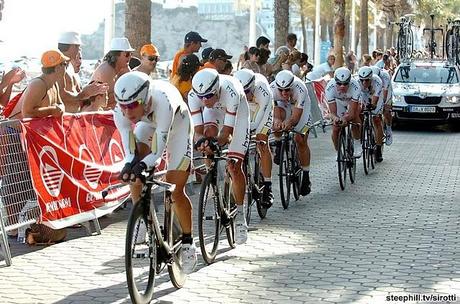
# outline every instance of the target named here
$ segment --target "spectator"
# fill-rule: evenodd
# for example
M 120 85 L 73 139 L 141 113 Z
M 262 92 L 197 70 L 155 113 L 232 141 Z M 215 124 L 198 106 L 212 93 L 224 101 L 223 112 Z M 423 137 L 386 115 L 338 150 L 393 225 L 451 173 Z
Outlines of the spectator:
M 248 60 L 249 60 L 249 56 L 248 52 L 249 50 L 248 46 L 245 45 L 243 48 L 243 53 L 240 54 L 238 59 L 237 66 L 237 70 L 241 69 L 244 63 Z
M 226 54 L 225 50 L 221 49 L 216 49 L 211 52 L 209 59 L 209 63 L 208 61 L 204 66 L 206 68 L 212 68 L 216 69 L 219 73 L 222 73 L 225 67 L 226 61 L 232 58 L 232 56 L 227 54 Z
M 256 47 L 260 49 L 265 49 L 269 50 L 269 48 L 270 40 L 264 36 L 261 36 L 257 38 L 256 43 Z
M 289 48 L 286 46 L 283 46 L 279 47 L 275 53 L 275 54 L 274 58 L 269 59 L 268 63 L 271 64 L 273 73 L 275 74 L 282 69 L 282 65 L 288 60 L 290 52 Z
M 107 107 L 108 96 L 107 91 L 103 93 L 92 96 L 85 100 L 83 100 L 80 108 L 82 113 L 83 112 L 92 112 L 103 111 L 104 108 Z M 88 83 L 92 85 L 92 82 Z
M 136 70 L 145 73 L 150 76 L 153 71 L 155 70 L 157 62 L 159 61 L 160 56 L 158 50 L 155 45 L 151 44 L 147 44 L 141 47 L 140 53 L 141 57 L 140 61 L 140 65 L 133 70 Z
M 202 45 L 202 42 L 207 42 L 208 40 L 201 37 L 199 33 L 192 31 L 186 34 L 184 38 L 184 47 L 175 54 L 173 61 L 171 72 L 171 79 L 177 72 L 178 66 L 180 62 L 182 57 L 188 55 L 195 53 L 199 51 Z
M 24 79 L 26 75 L 24 71 L 20 68 L 16 67 L 11 70 L 5 74 L 4 72 L 0 84 L 0 105 L 5 106 L 7 105 L 10 99 L 12 90 L 14 84 L 18 83 Z
M 260 68 L 258 64 L 258 61 L 260 53 L 259 49 L 256 47 L 250 47 L 248 51 L 249 59 L 244 62 L 242 66 L 242 68 L 250 69 L 251 70 L 256 73 L 260 73 Z
M 201 64 L 204 65 L 205 63 L 209 61 L 209 57 L 211 53 L 214 49 L 212 47 L 208 47 L 204 49 L 203 50 L 201 54 L 202 56 Z
M 289 70 L 295 74 L 298 78 L 300 75 L 300 66 L 301 52 L 294 50 L 289 54 L 288 59 L 283 65 L 283 69 Z
M 74 72 L 78 75 L 81 70 L 82 60 L 82 55 L 80 50 L 77 55 L 73 60 L 71 57 L 71 63 L 74 69 Z M 81 83 L 80 80 L 79 83 Z M 79 80 L 79 77 L 78 78 Z
M 109 52 L 104 57 L 103 61 L 94 72 L 91 80 L 95 82 L 95 83 L 100 82 L 108 84 L 108 101 L 106 110 L 113 109 L 116 103 L 114 97 L 114 86 L 116 79 L 129 70 L 128 64 L 134 50 L 131 46 L 127 38 L 112 38 L 111 45 Z
M 59 93 L 59 86 L 58 84 L 64 77 L 67 65 L 69 64 L 70 58 L 67 57 L 58 50 L 45 51 L 41 57 L 42 71 L 41 75 L 31 81 L 21 97 L 18 104 L 22 109 L 14 114 L 14 118 L 37 118 L 50 116 L 59 117 L 63 114 L 65 107 Z
M 334 68 L 333 68 L 335 61 L 335 55 L 331 54 L 332 55 L 329 55 L 326 62 L 314 67 L 312 71 L 305 76 L 309 80 L 316 80 L 321 78 L 328 74 L 332 77 L 333 76 Z
M 356 55 L 355 55 L 353 50 L 350 50 L 345 57 L 345 63 L 347 67 L 350 71 L 353 74 L 355 71 L 357 60 Z
M 199 60 L 197 56 L 193 54 L 184 57 L 179 65 L 177 74 L 172 78 L 171 83 L 178 89 L 181 94 L 183 99 L 187 104 L 188 94 L 192 87 L 192 78 L 200 68 L 202 65 Z
M 362 66 L 371 66 L 372 62 L 372 57 L 368 54 L 364 54 L 362 57 Z
M 382 59 L 383 55 L 383 51 L 379 49 L 377 49 L 372 52 L 372 59 L 373 57 L 372 65 L 375 65 L 381 67 L 379 68 L 383 68 L 383 63 Z
M 269 84 L 271 82 L 272 70 L 272 65 L 267 62 L 270 56 L 270 50 L 263 48 L 260 49 L 258 64 L 259 64 L 260 72 L 263 75 L 269 80 Z
M 66 57 L 70 58 L 70 63 L 66 68 L 64 77 L 58 81 L 60 95 L 65 105 L 66 112 L 75 113 L 79 111 L 81 101 L 92 95 L 105 92 L 108 88 L 105 84 L 93 84 L 82 88 L 81 81 L 76 71 L 75 66 L 79 61 L 81 66 L 81 42 L 80 35 L 75 32 L 65 32 L 60 34 L 58 41 L 58 48 Z M 80 60 L 76 59 L 80 55 Z M 76 68 L 79 70 L 80 66 Z
M 229 60 L 227 60 L 225 64 L 224 68 L 222 72 L 222 74 L 228 75 L 232 75 L 233 71 L 233 65 L 231 61 Z
M 288 47 L 290 51 L 296 50 L 295 46 L 296 46 L 297 41 L 297 37 L 296 34 L 293 33 L 289 33 L 287 36 L 286 41 L 286 47 Z

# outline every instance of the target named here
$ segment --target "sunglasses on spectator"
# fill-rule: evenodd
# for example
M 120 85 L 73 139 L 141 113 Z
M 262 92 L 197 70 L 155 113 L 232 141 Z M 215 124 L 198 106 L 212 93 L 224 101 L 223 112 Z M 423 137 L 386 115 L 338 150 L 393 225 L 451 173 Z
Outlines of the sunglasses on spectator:
M 124 110 L 131 110 L 135 109 L 138 105 L 142 103 L 142 99 L 140 99 L 135 101 L 134 101 L 128 104 L 119 104 L 120 108 Z
M 132 56 L 132 53 L 130 52 L 125 52 L 125 57 L 128 58 Z
M 154 62 L 152 61 L 158 62 L 159 58 L 159 56 L 148 56 L 148 60 Z
M 283 88 L 285 89 L 281 88 L 279 88 L 277 89 L 281 92 L 285 91 L 283 92 L 288 92 L 292 89 L 290 88 Z
M 213 96 L 214 98 L 215 93 L 207 93 L 209 94 L 201 95 L 197 95 L 197 97 L 201 100 L 205 99 L 207 100 L 212 98 Z
M 69 65 L 69 62 L 65 61 L 63 62 L 59 65 L 66 67 Z

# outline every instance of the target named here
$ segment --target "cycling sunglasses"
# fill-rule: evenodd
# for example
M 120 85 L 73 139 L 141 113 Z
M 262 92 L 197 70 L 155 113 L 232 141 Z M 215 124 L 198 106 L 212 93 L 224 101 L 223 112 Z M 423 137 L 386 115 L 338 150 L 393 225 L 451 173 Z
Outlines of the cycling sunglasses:
M 136 100 L 130 103 L 126 104 L 119 104 L 120 108 L 124 110 L 131 110 L 135 109 L 138 105 L 142 103 L 142 99 L 137 99 L 139 100 Z
M 279 88 L 277 89 L 281 92 L 286 91 L 284 92 L 288 92 L 292 89 L 290 88 L 283 88 L 285 89 L 281 88 Z
M 159 56 L 148 56 L 148 60 L 154 62 L 152 61 L 158 62 L 159 58 Z
M 339 86 L 345 86 L 349 85 L 349 82 L 337 82 L 335 83 Z
M 203 99 L 212 99 L 210 98 L 214 97 L 215 93 L 210 93 L 203 95 L 198 95 L 197 93 L 197 97 L 202 100 Z

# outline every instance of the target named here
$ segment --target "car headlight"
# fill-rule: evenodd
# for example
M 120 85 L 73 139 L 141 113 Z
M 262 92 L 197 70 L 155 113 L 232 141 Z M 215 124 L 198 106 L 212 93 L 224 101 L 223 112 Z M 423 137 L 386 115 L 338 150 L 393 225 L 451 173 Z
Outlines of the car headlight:
M 399 95 L 394 95 L 393 98 L 393 103 L 403 103 L 403 96 Z
M 447 95 L 446 100 L 449 103 L 456 104 L 460 102 L 460 98 L 457 96 L 448 96 Z

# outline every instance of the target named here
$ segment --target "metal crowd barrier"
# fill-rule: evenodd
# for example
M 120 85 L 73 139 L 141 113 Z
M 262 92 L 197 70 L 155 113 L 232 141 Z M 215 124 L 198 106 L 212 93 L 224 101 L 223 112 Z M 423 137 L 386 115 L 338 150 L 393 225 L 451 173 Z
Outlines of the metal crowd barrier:
M 20 123 L 18 120 L 2 120 L 0 123 L 0 235 L 1 233 L 0 244 L 1 250 L 7 265 L 11 266 L 11 253 L 9 248 L 7 232 L 12 232 L 18 236 L 18 241 L 24 242 L 25 234 L 25 226 L 35 222 L 41 217 L 41 211 L 39 207 L 36 194 L 33 187 L 28 162 L 27 154 L 24 148 L 24 140 Z

